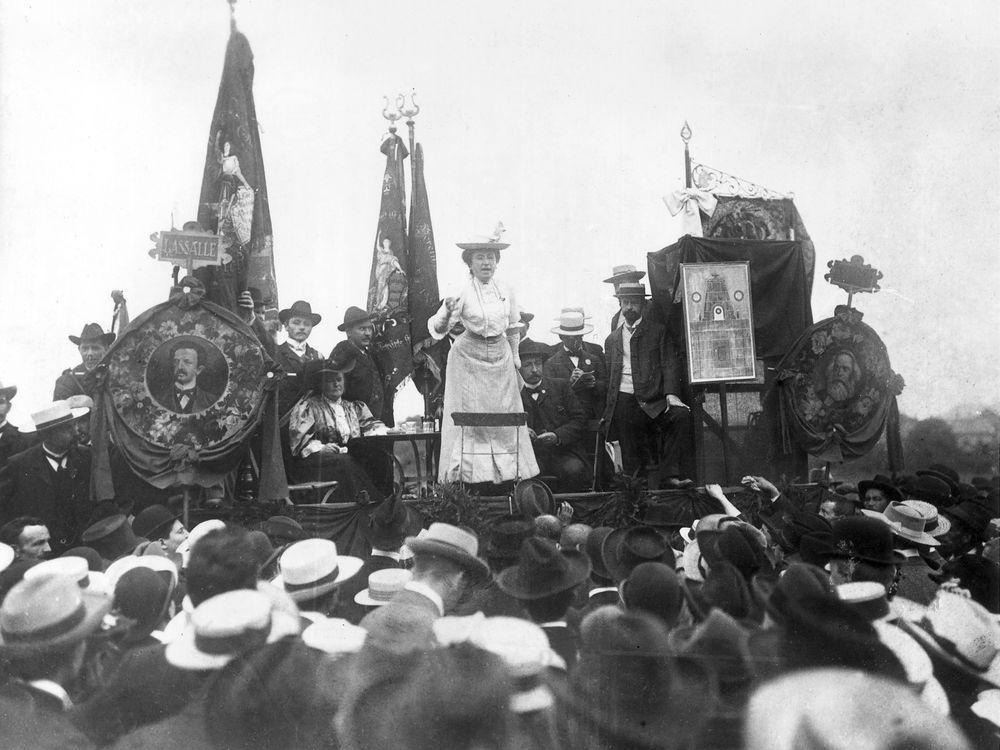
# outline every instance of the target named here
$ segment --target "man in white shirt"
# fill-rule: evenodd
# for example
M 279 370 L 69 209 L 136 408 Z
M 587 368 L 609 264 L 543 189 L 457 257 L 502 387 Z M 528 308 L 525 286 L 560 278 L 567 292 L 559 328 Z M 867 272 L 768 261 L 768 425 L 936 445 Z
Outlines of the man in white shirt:
M 277 347 L 277 359 L 286 375 L 279 388 L 279 412 L 284 416 L 304 393 L 305 386 L 303 375 L 306 362 L 320 360 L 322 357 L 318 350 L 310 346 L 307 342 L 312 330 L 322 319 L 321 315 L 313 313 L 309 301 L 297 300 L 290 308 L 279 311 L 279 320 L 286 330 L 287 340 Z

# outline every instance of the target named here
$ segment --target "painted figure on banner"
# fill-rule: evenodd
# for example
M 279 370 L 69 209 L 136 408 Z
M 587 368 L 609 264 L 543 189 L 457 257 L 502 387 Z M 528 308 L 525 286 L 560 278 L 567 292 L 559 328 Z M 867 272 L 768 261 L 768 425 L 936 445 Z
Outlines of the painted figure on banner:
M 405 311 L 406 307 L 407 287 L 407 281 L 405 273 L 392 249 L 392 240 L 387 237 L 381 237 L 376 250 L 376 267 L 375 274 L 376 288 L 374 298 L 374 306 L 372 312 L 382 313 L 387 317 L 392 317 L 399 311 Z
M 250 241 L 253 217 L 254 190 L 242 174 L 238 157 L 233 147 L 233 139 L 224 136 L 221 130 L 216 133 L 216 147 L 218 152 L 219 178 L 218 234 L 225 234 L 227 230 L 231 230 L 235 236 L 238 244 L 243 245 Z
M 146 369 L 151 395 L 162 407 L 179 414 L 190 414 L 200 412 L 212 406 L 221 397 L 222 389 L 217 388 L 220 381 L 224 385 L 228 378 L 228 369 L 223 356 L 211 342 L 191 336 L 183 336 L 166 343 L 166 357 L 162 351 L 154 352 Z M 210 347 L 217 350 L 210 354 Z

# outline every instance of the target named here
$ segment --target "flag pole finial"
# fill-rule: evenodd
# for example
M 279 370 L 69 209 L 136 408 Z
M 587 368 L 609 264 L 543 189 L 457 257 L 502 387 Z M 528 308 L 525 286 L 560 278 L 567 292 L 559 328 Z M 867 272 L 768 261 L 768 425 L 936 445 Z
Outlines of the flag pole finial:
M 236 23 L 235 8 L 237 0 L 227 0 L 230 10 L 230 17 L 231 31 L 235 32 L 236 28 Z
M 401 111 L 403 96 L 401 93 L 396 100 L 396 110 L 395 112 L 390 109 L 390 102 L 388 96 L 384 96 L 385 105 L 382 112 L 383 117 L 390 122 L 389 133 L 394 134 L 398 131 L 395 123 L 403 116 Z
M 684 158 L 685 180 L 685 188 L 692 188 L 692 176 L 691 163 L 689 149 L 689 142 L 692 136 L 692 131 L 686 119 L 680 132 L 680 136 L 684 144 Z

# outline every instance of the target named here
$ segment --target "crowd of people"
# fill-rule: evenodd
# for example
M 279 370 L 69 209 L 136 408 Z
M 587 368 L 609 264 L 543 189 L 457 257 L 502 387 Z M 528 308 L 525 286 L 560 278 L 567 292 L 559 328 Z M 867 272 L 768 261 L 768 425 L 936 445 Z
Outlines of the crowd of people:
M 627 526 L 590 528 L 565 505 L 554 516 L 500 515 L 482 532 L 425 519 L 395 495 L 376 506 L 365 532 L 371 550 L 364 558 L 342 555 L 331 539 L 311 538 L 294 518 L 277 515 L 249 528 L 210 519 L 187 531 L 177 513 L 155 504 L 133 517 L 109 515 L 88 529 L 81 544 L 56 556 L 44 520 L 25 516 L 0 527 L 0 745 L 6 748 L 79 747 L 150 748 L 522 748 L 966 748 L 995 746 L 1000 736 L 1000 541 L 996 483 L 962 484 L 946 466 L 932 466 L 901 484 L 880 475 L 856 487 L 799 486 L 782 491 L 764 477 L 748 476 L 733 499 L 716 484 L 697 490 L 712 511 L 681 526 L 667 500 L 650 500 Z
M 90 500 L 91 373 L 115 338 L 92 323 L 71 339 L 82 361 L 58 377 L 52 403 L 31 413 L 31 424 L 19 431 L 5 420 L 17 387 L 0 385 L 0 747 L 431 749 L 804 748 L 882 749 L 995 747 L 1000 739 L 1000 499 L 995 476 L 966 482 L 949 466 L 931 464 L 908 477 L 877 475 L 855 486 L 829 481 L 780 488 L 763 476 L 746 476 L 739 488 L 693 487 L 686 438 L 690 425 L 672 340 L 649 310 L 642 272 L 620 265 L 608 280 L 620 305 L 603 348 L 583 340 L 593 329 L 583 308 L 564 307 L 553 330 L 560 344 L 543 344 L 527 336 L 531 319 L 494 275 L 504 244 L 494 240 L 461 245 L 470 280 L 428 321 L 428 335 L 444 350 L 440 480 L 491 485 L 537 476 L 557 490 L 575 492 L 593 487 L 599 440 L 618 444 L 617 469 L 678 493 L 644 497 L 622 526 L 591 526 L 568 504 L 492 517 L 478 531 L 423 517 L 396 492 L 379 492 L 365 457 L 349 448 L 352 438 L 385 433 L 386 399 L 372 343 L 374 320 L 362 309 L 349 307 L 339 328 L 347 336 L 326 358 L 306 341 L 323 318 L 302 299 L 278 314 L 288 339 L 279 345 L 260 314 L 259 294 L 241 295 L 241 311 L 285 376 L 278 394 L 290 481 L 335 481 L 341 498 L 368 507 L 362 558 L 341 554 L 335 540 L 315 537 L 291 516 L 273 516 L 257 524 L 206 520 L 188 531 L 171 499 L 134 490 L 99 505 Z M 169 408 L 183 414 L 206 408 L 211 396 L 198 392 L 199 352 L 188 343 L 171 350 L 175 379 Z

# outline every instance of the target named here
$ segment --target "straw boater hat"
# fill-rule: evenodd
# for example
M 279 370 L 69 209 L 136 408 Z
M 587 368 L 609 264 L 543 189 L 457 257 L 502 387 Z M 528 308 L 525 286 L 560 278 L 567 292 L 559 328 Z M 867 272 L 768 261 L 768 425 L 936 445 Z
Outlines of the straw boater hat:
M 57 401 L 39 411 L 31 414 L 32 424 L 21 428 L 22 433 L 42 432 L 58 426 L 71 423 L 76 419 L 89 413 L 90 409 L 83 407 L 71 408 L 66 401 Z
M 314 538 L 300 541 L 289 546 L 282 554 L 279 561 L 280 573 L 272 582 L 287 593 L 297 602 L 310 601 L 331 591 L 337 586 L 355 575 L 364 563 L 360 558 L 350 556 L 338 555 L 337 547 L 333 540 Z
M 109 584 L 107 574 L 97 571 L 91 571 L 85 558 L 73 556 L 64 556 L 43 561 L 24 572 L 24 581 L 53 576 L 60 576 L 75 581 L 80 588 L 98 591 L 109 592 L 113 590 Z
M 892 502 L 887 507 L 884 514 L 862 509 L 862 513 L 869 517 L 876 518 L 884 522 L 896 536 L 916 544 L 921 544 L 929 546 L 937 546 L 941 543 L 925 531 L 926 526 L 930 519 L 924 514 L 911 506 L 898 502 Z
M 431 525 L 421 537 L 409 537 L 404 541 L 416 558 L 423 554 L 435 555 L 450 560 L 463 568 L 476 579 L 486 579 L 489 575 L 489 569 L 486 563 L 478 557 L 478 539 L 474 534 L 449 524 L 437 522 Z
M 4 398 L 9 401 L 14 398 L 18 390 L 17 386 L 12 386 L 4 387 L 2 381 L 0 381 L 0 397 Z
M 7 569 L 14 560 L 16 556 L 16 553 L 10 545 L 0 542 L 0 572 Z
M 630 264 L 623 264 L 613 266 L 612 276 L 604 280 L 604 283 L 608 283 L 618 285 L 624 283 L 633 283 L 637 282 L 647 274 L 643 271 L 637 270 L 635 266 Z
M 299 621 L 287 613 L 277 610 L 273 602 L 263 593 L 247 589 L 242 589 L 223 593 L 205 600 L 192 613 L 190 626 L 175 640 L 167 644 L 164 655 L 168 663 L 180 669 L 194 671 L 218 670 L 241 654 L 288 636 L 298 635 Z
M 308 626 L 302 633 L 302 640 L 308 646 L 331 655 L 341 655 L 360 651 L 367 636 L 366 630 L 341 618 L 325 618 Z
M 369 313 L 362 309 L 355 306 L 349 306 L 345 312 L 343 323 L 338 326 L 338 330 L 342 332 L 357 325 L 364 323 L 369 323 L 372 319 Z
M 311 320 L 313 327 L 321 322 L 322 318 L 320 314 L 313 313 L 309 302 L 302 300 L 298 300 L 293 303 L 291 307 L 279 311 L 278 316 L 280 323 L 284 325 L 293 317 L 305 318 Z
M 921 644 L 933 660 L 940 661 L 966 675 L 995 687 L 1000 687 L 1000 625 L 985 607 L 964 596 L 940 589 L 919 622 L 900 621 L 905 630 Z
M 0 656 L 23 657 L 40 655 L 81 641 L 98 628 L 112 605 L 112 596 L 104 591 L 80 588 L 73 579 L 56 575 L 21 581 L 10 590 L 0 608 Z
M 617 285 L 614 296 L 618 298 L 650 298 L 646 292 L 646 288 L 643 283 L 635 282 L 627 282 Z
M 573 336 L 584 335 L 593 331 L 595 327 L 585 322 L 586 318 L 582 310 L 578 311 L 564 310 L 559 318 L 559 325 L 551 329 L 551 332 L 563 336 Z
M 116 340 L 116 333 L 105 333 L 102 327 L 97 323 L 89 323 L 84 326 L 80 335 L 78 336 L 69 335 L 68 338 L 73 344 L 78 346 L 87 341 L 101 341 L 105 346 L 109 346 Z
M 948 518 L 940 514 L 936 506 L 929 502 L 921 500 L 906 500 L 902 503 L 915 509 L 926 516 L 928 520 L 925 527 L 925 532 L 934 537 L 938 537 L 942 536 L 950 531 L 951 523 Z
M 890 602 L 884 585 L 874 581 L 853 581 L 836 585 L 837 596 L 840 600 L 872 622 L 888 622 L 903 618 L 917 621 L 922 617 L 926 608 L 908 599 L 897 596 Z
M 387 568 L 372 572 L 368 578 L 368 586 L 355 595 L 354 600 L 357 604 L 373 607 L 381 606 L 388 603 L 412 578 L 412 574 L 410 570 L 399 568 Z

